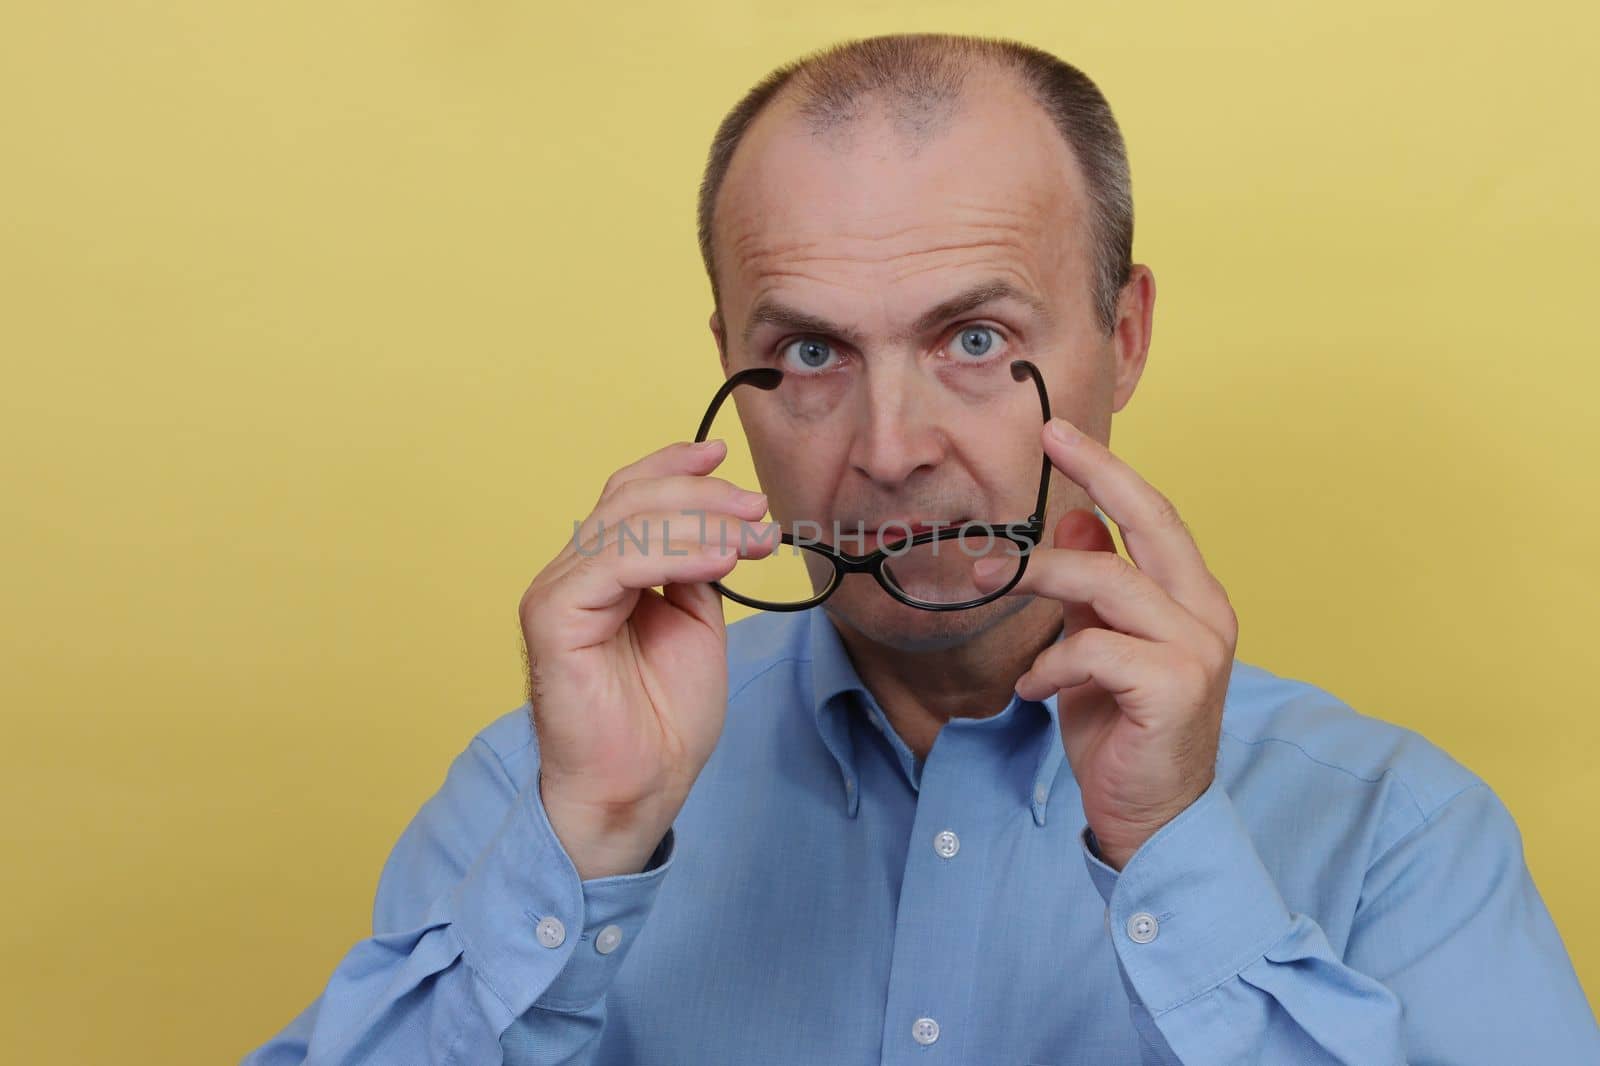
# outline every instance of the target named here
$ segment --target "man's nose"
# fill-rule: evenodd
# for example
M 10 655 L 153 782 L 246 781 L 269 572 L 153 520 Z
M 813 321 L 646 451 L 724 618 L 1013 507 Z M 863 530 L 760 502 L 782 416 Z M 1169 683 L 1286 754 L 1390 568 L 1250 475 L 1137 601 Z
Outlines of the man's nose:
M 851 443 L 850 461 L 852 468 L 882 489 L 900 488 L 920 470 L 936 468 L 945 453 L 944 436 L 936 424 L 937 402 L 929 393 L 930 385 L 904 369 L 879 366 L 868 372 L 856 398 L 856 430 Z

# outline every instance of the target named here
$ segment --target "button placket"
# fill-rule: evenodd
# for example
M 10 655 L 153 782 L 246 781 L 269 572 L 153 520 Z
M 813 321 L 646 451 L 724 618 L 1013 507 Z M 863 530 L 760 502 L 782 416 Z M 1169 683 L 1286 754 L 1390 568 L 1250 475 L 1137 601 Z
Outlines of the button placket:
M 1032 796 L 1031 780 L 1020 798 L 1014 785 L 1003 785 L 990 773 L 973 786 L 974 767 L 996 759 L 996 733 L 970 730 L 957 725 L 942 732 L 923 762 L 915 806 L 912 847 L 907 854 L 896 928 L 925 930 L 933 935 L 895 936 L 883 1037 L 884 1047 L 907 1047 L 907 1054 L 957 1052 L 950 1044 L 951 1034 L 964 1032 L 969 1020 L 969 999 L 951 992 L 935 975 L 952 966 L 970 969 L 978 958 L 985 924 L 974 892 L 961 886 L 981 878 L 995 823 L 1014 818 L 1018 799 Z M 908 1027 L 913 1046 L 906 1045 Z

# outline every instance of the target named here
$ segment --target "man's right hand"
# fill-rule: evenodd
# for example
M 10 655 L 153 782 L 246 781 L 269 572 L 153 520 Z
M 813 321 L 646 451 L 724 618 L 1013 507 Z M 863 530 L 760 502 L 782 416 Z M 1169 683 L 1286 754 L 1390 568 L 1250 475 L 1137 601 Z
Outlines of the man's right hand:
M 759 523 L 766 510 L 765 497 L 708 475 L 726 456 L 722 441 L 672 444 L 612 474 L 592 511 L 557 557 L 536 576 L 522 598 L 519 611 L 527 655 L 531 707 L 540 751 L 539 789 L 552 827 L 584 880 L 641 871 L 671 825 L 721 734 L 727 701 L 726 637 L 721 597 L 708 583 L 730 574 L 738 558 L 761 558 L 775 548 L 775 535 Z

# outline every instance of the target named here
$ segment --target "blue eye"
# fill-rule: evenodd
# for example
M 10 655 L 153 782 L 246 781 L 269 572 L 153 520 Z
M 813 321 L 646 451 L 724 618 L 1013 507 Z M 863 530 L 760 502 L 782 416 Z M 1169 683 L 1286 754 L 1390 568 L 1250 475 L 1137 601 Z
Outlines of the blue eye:
M 833 349 L 827 342 L 816 338 L 801 338 L 786 345 L 782 350 L 782 356 L 788 368 L 803 373 L 825 369 L 835 357 Z
M 991 354 L 997 341 L 1003 343 L 995 329 L 985 326 L 975 326 L 962 329 L 955 339 L 951 349 L 953 353 L 969 361 L 979 360 Z

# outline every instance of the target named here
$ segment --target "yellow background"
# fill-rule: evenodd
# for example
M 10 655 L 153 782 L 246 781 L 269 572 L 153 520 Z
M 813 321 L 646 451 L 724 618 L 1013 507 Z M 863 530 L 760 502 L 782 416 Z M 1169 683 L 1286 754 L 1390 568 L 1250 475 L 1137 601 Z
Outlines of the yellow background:
M 1357 2 L 1109 5 L 868 2 L 791 4 L 171 3 L 12 6 L 0 22 L 0 447 L 3 465 L 0 801 L 4 1042 L 15 1062 L 234 1062 L 306 1006 L 367 923 L 378 870 L 397 834 L 475 730 L 521 701 L 516 601 L 616 465 L 692 430 L 718 377 L 694 235 L 694 189 L 713 127 L 742 91 L 777 63 L 842 37 L 913 28 L 1020 36 L 1081 65 L 1108 93 L 1130 144 L 1137 209 L 1136 259 L 1154 266 L 1159 288 L 1150 369 L 1112 445 L 1177 502 L 1241 613 L 1240 658 L 1323 686 L 1362 711 L 1419 730 L 1486 778 L 1520 820 L 1530 865 L 1591 994 L 1600 993 L 1594 664 L 1600 375 L 1593 315 L 1599 174 L 1593 5 Z

